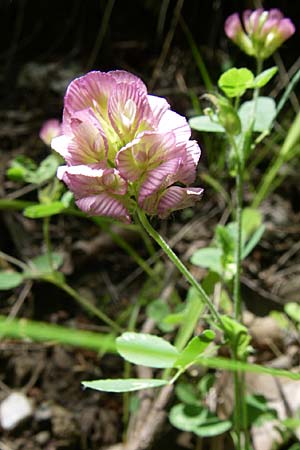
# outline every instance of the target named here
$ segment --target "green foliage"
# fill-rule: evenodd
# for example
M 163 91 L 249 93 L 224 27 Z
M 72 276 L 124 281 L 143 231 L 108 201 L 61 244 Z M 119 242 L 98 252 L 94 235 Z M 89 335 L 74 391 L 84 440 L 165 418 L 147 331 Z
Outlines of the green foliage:
M 265 86 L 275 75 L 278 71 L 278 67 L 275 66 L 265 70 L 255 77 L 253 84 L 253 87 L 256 88 L 261 88 Z
M 27 265 L 24 264 L 24 268 L 22 272 L 12 271 L 14 270 L 6 271 L 0 271 L 0 290 L 8 290 L 14 288 L 18 286 L 27 279 L 40 279 L 45 278 L 46 275 L 51 274 L 61 266 L 63 262 L 63 258 L 61 254 L 53 252 L 55 253 L 52 253 L 41 255 L 28 261 Z
M 171 408 L 169 419 L 172 425 L 180 430 L 192 432 L 201 437 L 210 437 L 222 434 L 227 431 L 233 426 L 230 420 L 222 420 L 208 410 L 206 407 L 180 403 Z
M 35 205 L 25 208 L 24 212 L 24 216 L 32 219 L 36 219 L 48 217 L 59 214 L 60 213 L 65 210 L 65 206 L 63 202 L 59 201 L 54 201 L 54 202 L 42 204 Z
M 0 271 L 0 290 L 7 290 L 12 289 L 18 286 L 23 282 L 24 278 L 22 274 L 18 272 L 10 270 L 3 270 L 5 271 Z
M 136 391 L 150 388 L 161 387 L 167 384 L 167 381 L 163 380 L 155 379 L 109 379 L 105 380 L 85 381 L 81 382 L 84 387 L 89 388 L 100 391 L 109 392 L 114 392 L 119 393 Z
M 173 367 L 179 355 L 178 350 L 167 341 L 162 338 L 153 335 L 141 333 L 127 332 L 121 335 L 116 341 L 117 345 L 117 349 L 121 356 L 128 361 L 136 364 L 159 368 L 164 368 Z
M 222 316 L 222 321 L 225 331 L 225 336 L 230 343 L 231 348 L 233 348 L 238 360 L 245 360 L 249 352 L 249 347 L 251 338 L 246 327 L 237 321 L 228 316 Z
M 216 228 L 213 243 L 214 246 L 203 248 L 195 251 L 191 258 L 191 262 L 198 266 L 206 268 L 217 274 L 226 281 L 230 281 L 234 276 L 236 272 L 235 258 L 237 238 L 237 226 L 235 222 L 231 222 L 224 226 L 219 224 Z M 244 208 L 242 215 L 242 259 L 249 255 L 261 238 L 264 232 L 265 228 L 262 222 L 262 214 L 257 210 L 250 208 Z
M 272 98 L 268 97 L 261 96 L 257 98 L 256 102 L 253 100 L 244 102 L 239 109 L 238 113 L 240 118 L 243 130 L 246 131 L 248 127 L 254 117 L 253 131 L 261 133 L 269 131 L 272 127 L 273 122 L 276 116 L 276 106 L 275 102 Z
M 35 184 L 39 185 L 53 178 L 55 175 L 60 162 L 58 155 L 54 154 L 50 154 L 41 162 L 38 167 L 35 162 L 29 158 L 21 155 L 15 158 L 11 163 L 10 167 L 7 171 L 7 175 L 11 180 L 26 182 Z
M 225 133 L 225 130 L 223 126 L 218 123 L 218 119 L 216 115 L 212 117 L 208 115 L 199 115 L 201 116 L 194 117 L 189 120 L 189 124 L 191 128 L 197 131 L 211 132 L 216 133 Z
M 146 310 L 147 316 L 153 320 L 156 324 L 160 330 L 165 332 L 170 331 L 174 329 L 174 326 L 163 319 L 167 319 L 170 315 L 170 309 L 168 305 L 164 300 L 158 299 L 153 301 L 147 306 Z
M 261 426 L 264 422 L 278 418 L 277 417 L 277 411 L 271 408 L 270 407 L 266 398 L 262 395 L 250 395 L 246 397 L 247 412 L 248 422 L 248 426 Z
M 228 97 L 240 97 L 245 93 L 247 89 L 253 87 L 254 77 L 252 72 L 246 68 L 241 68 L 239 69 L 235 68 L 231 68 L 222 74 L 218 81 L 218 85 Z
M 215 333 L 211 330 L 205 330 L 202 334 L 193 338 L 187 345 L 180 354 L 174 364 L 175 367 L 185 370 L 189 366 L 194 363 L 197 359 L 207 348 L 210 344 L 215 338 Z
M 218 81 L 218 85 L 220 89 L 222 89 L 226 96 L 230 98 L 241 97 L 245 93 L 247 89 L 261 88 L 265 86 L 274 76 L 277 73 L 278 69 L 277 67 L 273 67 L 261 72 L 255 79 L 253 73 L 249 69 L 245 68 L 232 68 L 228 70 L 222 74 Z
M 284 310 L 287 315 L 298 325 L 300 324 L 300 306 L 298 303 L 294 302 L 289 302 L 284 306 Z

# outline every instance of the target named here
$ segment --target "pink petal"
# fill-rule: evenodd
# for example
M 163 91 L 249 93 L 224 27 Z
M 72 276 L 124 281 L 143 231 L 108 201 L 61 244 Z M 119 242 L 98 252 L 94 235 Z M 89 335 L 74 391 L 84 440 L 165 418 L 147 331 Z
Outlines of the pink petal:
M 185 156 L 185 149 L 178 150 L 175 145 L 175 137 L 173 133 L 146 132 L 119 151 L 116 160 L 117 167 L 123 177 L 128 180 L 135 181 L 144 176 L 144 174 L 157 167 L 163 162 L 168 160 Z
M 68 149 L 69 146 L 71 141 L 71 137 L 65 135 L 61 135 L 56 137 L 52 139 L 51 144 L 51 148 L 61 155 L 64 159 L 68 159 L 70 155 Z
M 295 32 L 295 27 L 291 20 L 287 18 L 280 20 L 279 26 L 277 31 L 280 36 L 283 39 L 281 40 L 285 40 L 292 36 Z
M 101 164 L 104 168 L 106 164 L 108 144 L 106 136 L 99 123 L 95 118 L 92 109 L 87 109 L 76 113 L 71 120 L 70 125 L 73 134 L 73 138 L 68 147 L 68 155 L 65 156 L 67 163 L 71 165 L 86 164 Z
M 138 202 L 141 207 L 146 197 L 150 196 L 157 191 L 165 188 L 177 181 L 177 174 L 179 169 L 182 162 L 183 161 L 179 158 L 168 161 L 162 164 L 158 167 L 148 172 L 146 178 L 141 187 L 139 194 Z
M 128 210 L 125 207 L 120 201 L 114 198 L 105 192 L 99 193 L 101 194 L 85 197 L 80 199 L 76 201 L 78 207 L 89 215 L 113 217 L 126 223 L 130 223 L 130 218 Z
M 187 207 L 194 206 L 195 202 L 199 201 L 202 197 L 203 189 L 201 188 L 183 188 L 174 186 L 167 189 L 160 198 L 158 206 L 158 214 L 160 218 L 164 218 L 168 216 L 172 212 L 178 210 L 183 209 Z
M 137 87 L 138 89 L 142 91 L 146 94 L 147 93 L 147 89 L 145 85 L 140 78 L 134 75 L 129 72 L 121 70 L 116 70 L 108 72 L 108 75 L 112 77 L 117 83 L 134 83 Z
M 158 125 L 164 113 L 170 109 L 170 105 L 169 104 L 164 98 L 152 95 L 148 95 L 147 98 L 155 120 L 156 125 Z
M 189 125 L 186 119 L 182 116 L 168 109 L 163 115 L 158 125 L 158 130 L 163 133 L 172 131 L 175 135 L 176 139 L 176 144 L 181 144 L 189 140 L 191 134 L 191 130 Z
M 85 109 L 89 107 L 94 107 L 95 102 L 98 106 L 98 109 L 105 115 L 107 108 L 107 104 L 108 98 L 116 86 L 116 82 L 113 77 L 109 75 L 110 74 L 97 71 L 93 71 L 88 73 L 85 75 L 72 81 L 67 90 L 64 101 L 63 129 L 64 133 L 68 133 L 71 118 L 75 112 Z
M 113 169 L 97 169 L 84 165 L 79 165 L 75 166 L 64 166 L 58 169 L 58 178 L 63 180 L 74 194 L 77 199 L 98 194 L 105 191 L 118 195 L 125 195 L 127 191 L 127 183 L 119 174 L 117 170 Z
M 193 183 L 195 179 L 197 166 L 201 153 L 200 147 L 196 141 L 188 141 L 185 145 L 186 157 L 183 161 L 180 168 L 178 172 L 177 181 L 185 184 L 189 184 Z
M 51 144 L 52 139 L 60 135 L 61 133 L 61 123 L 56 119 L 50 119 L 45 122 L 42 127 L 39 133 L 40 138 L 46 145 L 50 146 Z
M 231 15 L 226 19 L 224 27 L 225 33 L 229 39 L 230 39 L 234 41 L 239 33 L 243 31 L 239 15 L 238 13 L 235 13 Z
M 117 134 L 126 142 L 128 142 L 134 138 L 140 132 L 146 129 L 153 129 L 153 117 L 146 94 L 138 88 L 138 84 L 132 83 L 118 83 L 116 88 L 109 98 L 108 109 L 108 113 L 111 124 Z

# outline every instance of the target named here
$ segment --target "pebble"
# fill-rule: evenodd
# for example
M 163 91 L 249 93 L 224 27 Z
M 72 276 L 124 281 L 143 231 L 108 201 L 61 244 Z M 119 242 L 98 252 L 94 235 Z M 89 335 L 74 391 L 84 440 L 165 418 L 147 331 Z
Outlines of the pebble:
M 33 412 L 32 402 L 21 392 L 12 392 L 1 402 L 0 407 L 0 424 L 3 430 L 12 430 L 18 426 L 21 422 L 31 416 Z

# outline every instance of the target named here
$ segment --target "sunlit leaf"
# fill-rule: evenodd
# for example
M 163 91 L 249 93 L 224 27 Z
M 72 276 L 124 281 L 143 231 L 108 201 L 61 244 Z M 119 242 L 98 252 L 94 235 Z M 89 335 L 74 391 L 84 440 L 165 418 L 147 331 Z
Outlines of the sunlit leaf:
M 100 391 L 109 392 L 125 392 L 136 391 L 144 389 L 154 388 L 163 386 L 167 384 L 167 381 L 159 379 L 105 379 L 107 380 L 83 381 L 82 383 L 84 387 L 89 388 Z
M 254 87 L 261 88 L 267 84 L 274 76 L 278 71 L 278 67 L 274 66 L 264 71 L 257 76 L 255 78 L 253 83 Z
M 34 219 L 47 217 L 58 214 L 63 211 L 64 211 L 65 207 L 65 206 L 62 202 L 58 201 L 53 201 L 55 202 L 44 204 L 40 204 L 27 207 L 24 211 L 24 216 L 30 218 Z
M 187 367 L 197 359 L 206 349 L 209 345 L 215 338 L 215 333 L 211 330 L 206 330 L 200 335 L 195 337 L 191 340 L 180 354 L 174 365 L 182 369 Z
M 254 76 L 252 72 L 246 68 L 241 68 L 239 69 L 235 68 L 231 68 L 222 74 L 218 81 L 218 85 L 223 91 L 227 97 L 238 97 L 243 95 L 247 89 L 253 87 Z
M 189 124 L 192 129 L 199 131 L 208 132 L 221 133 L 225 133 L 225 131 L 224 127 L 220 125 L 217 121 L 218 120 L 215 116 L 215 120 L 212 120 L 209 116 L 205 115 L 200 116 L 194 117 L 189 120 Z
M 242 130 L 247 130 L 252 120 L 253 116 L 255 117 L 253 129 L 256 132 L 262 132 L 267 131 L 271 128 L 273 121 L 276 116 L 276 106 L 275 102 L 272 98 L 268 97 L 258 97 L 256 105 L 256 108 L 254 100 L 248 101 L 242 104 L 239 110 L 239 114 L 242 125 Z
M 0 271 L 0 290 L 8 290 L 14 288 L 18 286 L 22 283 L 24 279 L 22 274 L 14 271 L 4 270 L 6 271 Z
M 179 353 L 177 349 L 167 341 L 157 336 L 143 333 L 126 332 L 117 338 L 116 342 L 118 351 L 123 358 L 135 364 L 153 367 L 162 368 L 173 367 L 174 363 L 178 357 Z

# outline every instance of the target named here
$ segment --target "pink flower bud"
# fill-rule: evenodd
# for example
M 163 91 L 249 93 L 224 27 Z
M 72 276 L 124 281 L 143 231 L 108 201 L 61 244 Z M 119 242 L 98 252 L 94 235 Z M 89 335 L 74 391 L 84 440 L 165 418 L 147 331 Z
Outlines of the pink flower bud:
M 40 138 L 46 145 L 50 146 L 51 144 L 52 139 L 59 135 L 61 132 L 61 123 L 56 119 L 50 119 L 45 122 L 42 127 L 39 133 Z
M 253 11 L 249 10 L 244 11 L 241 22 L 237 12 L 228 17 L 225 23 L 225 34 L 247 54 L 255 57 L 259 59 L 265 59 L 272 55 L 283 42 L 293 35 L 295 28 L 291 20 L 284 17 L 280 10 L 274 8 L 269 11 L 263 10 L 263 7 Z
M 89 214 L 109 216 L 127 222 L 136 207 L 144 208 L 149 214 L 165 217 L 172 211 L 190 206 L 201 198 L 202 188 L 183 188 L 175 185 L 179 183 L 186 185 L 195 181 L 196 169 L 200 155 L 200 148 L 196 142 L 190 140 L 191 130 L 185 118 L 172 111 L 165 99 L 147 94 L 147 89 L 140 79 L 125 71 L 91 72 L 71 82 L 66 92 L 63 115 L 62 134 L 52 140 L 52 146 L 65 160 L 67 165 L 58 169 L 58 177 L 63 180 L 74 194 L 78 207 Z

